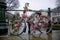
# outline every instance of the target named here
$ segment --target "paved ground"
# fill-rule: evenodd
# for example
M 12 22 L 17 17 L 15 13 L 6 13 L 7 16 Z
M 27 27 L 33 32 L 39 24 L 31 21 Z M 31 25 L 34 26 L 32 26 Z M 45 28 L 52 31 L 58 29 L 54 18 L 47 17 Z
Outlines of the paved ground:
M 42 34 L 38 32 L 40 31 L 36 31 L 36 33 L 30 34 L 28 34 L 28 26 L 25 34 L 24 32 L 22 35 L 16 36 L 10 36 L 6 38 L 7 37 L 4 38 L 0 37 L 0 40 L 60 40 L 60 30 L 52 30 L 52 33 L 46 34 L 46 33 L 45 29 L 41 28 L 41 29 L 43 33 Z M 19 32 L 21 31 L 23 30 L 19 30 Z
M 0 40 L 60 40 L 60 30 L 53 30 L 52 35 L 51 33 L 47 34 L 46 35 L 46 31 L 45 33 L 44 30 L 42 34 L 36 33 L 32 35 L 33 34 L 27 35 L 29 34 L 23 33 L 22 35 L 16 36 L 11 36 L 7 38 L 1 38 L 0 36 Z
M 60 40 L 60 30 L 53 30 L 52 36 L 52 40 Z

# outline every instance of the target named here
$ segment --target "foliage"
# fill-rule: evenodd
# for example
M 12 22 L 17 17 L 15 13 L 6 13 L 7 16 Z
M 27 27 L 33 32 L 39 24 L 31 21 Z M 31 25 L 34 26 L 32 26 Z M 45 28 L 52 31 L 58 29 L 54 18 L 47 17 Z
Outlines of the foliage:
M 54 26 L 53 24 L 53 29 L 60 29 L 60 24 L 55 24 Z

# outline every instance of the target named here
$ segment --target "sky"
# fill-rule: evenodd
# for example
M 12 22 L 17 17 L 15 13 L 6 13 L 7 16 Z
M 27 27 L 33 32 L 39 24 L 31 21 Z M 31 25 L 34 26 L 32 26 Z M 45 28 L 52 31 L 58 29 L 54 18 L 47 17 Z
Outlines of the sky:
M 19 0 L 20 5 L 20 9 L 23 9 L 25 3 L 28 2 L 29 4 L 29 9 L 38 10 L 43 9 L 47 9 L 49 6 L 51 9 L 56 7 L 56 3 L 55 5 L 56 1 L 57 0 Z
M 29 3 L 29 8 L 27 9 L 37 10 L 44 9 L 48 9 L 50 7 L 52 9 L 56 7 L 56 0 L 19 0 L 19 5 L 20 3 L 19 8 L 19 9 L 23 9 L 23 8 L 25 4 L 25 3 Z M 29 13 L 27 15 L 29 16 L 33 13 Z M 19 14 L 22 15 L 22 12 Z

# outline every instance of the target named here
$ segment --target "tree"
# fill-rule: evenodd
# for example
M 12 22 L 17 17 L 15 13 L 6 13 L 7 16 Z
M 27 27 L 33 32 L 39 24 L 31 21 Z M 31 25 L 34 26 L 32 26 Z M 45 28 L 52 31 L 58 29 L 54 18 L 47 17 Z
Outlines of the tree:
M 19 1 L 17 0 L 6 0 L 7 8 L 7 10 L 10 10 L 15 9 L 19 7 Z
M 56 0 L 56 5 L 57 5 L 57 12 L 59 13 L 60 12 L 60 0 Z M 58 14 L 58 15 L 60 15 Z
M 60 0 L 56 0 L 56 4 L 59 8 L 60 4 Z

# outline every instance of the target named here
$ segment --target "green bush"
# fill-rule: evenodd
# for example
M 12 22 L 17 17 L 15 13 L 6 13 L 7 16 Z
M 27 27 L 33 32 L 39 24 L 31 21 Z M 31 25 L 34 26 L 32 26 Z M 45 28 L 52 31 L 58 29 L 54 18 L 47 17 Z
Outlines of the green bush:
M 60 24 L 55 24 L 54 26 L 53 24 L 53 29 L 60 29 Z
M 60 27 L 60 24 L 56 24 L 54 25 L 52 26 L 54 27 Z

